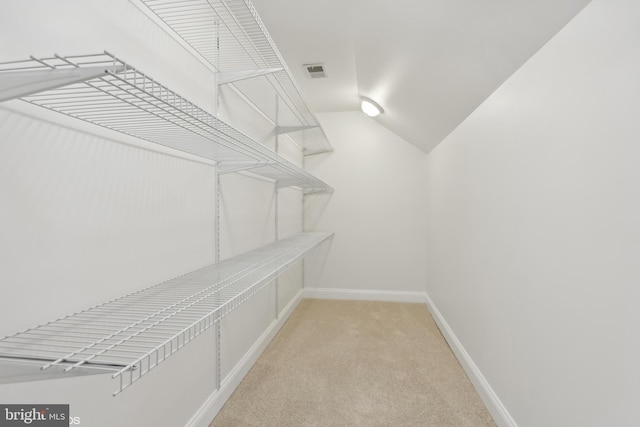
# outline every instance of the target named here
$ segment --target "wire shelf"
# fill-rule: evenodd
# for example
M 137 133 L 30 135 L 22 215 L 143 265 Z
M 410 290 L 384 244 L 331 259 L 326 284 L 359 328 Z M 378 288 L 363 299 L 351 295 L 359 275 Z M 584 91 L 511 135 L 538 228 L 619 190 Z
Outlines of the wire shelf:
M 217 70 L 225 75 L 246 73 L 253 78 L 231 83 L 279 126 L 305 128 L 292 134 L 293 138 L 303 146 L 306 154 L 310 154 L 332 151 L 331 146 L 316 117 L 311 111 L 285 62 L 253 5 L 249 0 L 139 0 L 145 5 L 162 21 Z M 259 89 L 267 85 L 272 88 L 286 108 L 274 110 L 268 97 L 264 97 Z
M 180 277 L 54 321 L 0 339 L 0 360 L 31 362 L 41 362 L 43 371 L 57 366 L 67 372 L 77 369 L 102 370 L 111 371 L 120 382 L 117 395 L 192 340 L 228 314 L 322 242 L 331 237 L 332 233 L 302 233 L 204 268 Z
M 31 58 L 27 60 L 0 63 L 0 101 L 16 98 L 107 128 L 161 145 L 219 162 L 221 172 L 247 170 L 277 181 L 279 186 L 297 186 L 312 190 L 332 190 L 328 185 L 266 147 L 228 125 L 110 53 L 105 52 L 100 54 L 62 57 L 58 55 L 48 58 Z

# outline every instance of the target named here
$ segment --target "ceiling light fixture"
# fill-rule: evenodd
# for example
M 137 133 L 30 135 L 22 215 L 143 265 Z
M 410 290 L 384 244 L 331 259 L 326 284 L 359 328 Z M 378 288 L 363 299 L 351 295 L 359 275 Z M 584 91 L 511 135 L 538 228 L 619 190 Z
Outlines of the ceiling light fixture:
M 372 117 L 378 116 L 380 114 L 384 111 L 381 106 L 371 99 L 365 96 L 361 96 L 361 109 L 367 116 Z

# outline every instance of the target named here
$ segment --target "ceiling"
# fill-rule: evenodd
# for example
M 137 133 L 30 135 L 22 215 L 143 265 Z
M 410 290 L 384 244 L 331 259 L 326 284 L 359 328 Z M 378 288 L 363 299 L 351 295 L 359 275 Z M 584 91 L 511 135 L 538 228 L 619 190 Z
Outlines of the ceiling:
M 427 153 L 440 142 L 529 58 L 580 11 L 591 0 L 284 0 L 252 0 L 314 112 L 350 111 L 359 109 L 359 95 L 370 97 L 382 106 L 386 112 L 374 119 Z M 312 79 L 306 75 L 303 64 L 322 63 L 326 66 L 327 79 Z

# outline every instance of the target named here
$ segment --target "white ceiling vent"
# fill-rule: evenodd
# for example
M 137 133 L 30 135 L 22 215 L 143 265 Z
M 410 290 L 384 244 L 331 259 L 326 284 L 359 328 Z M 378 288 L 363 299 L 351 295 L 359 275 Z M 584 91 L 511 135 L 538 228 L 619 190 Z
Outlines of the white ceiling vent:
M 325 64 L 318 63 L 314 64 L 304 64 L 303 66 L 310 77 L 315 79 L 318 78 L 323 78 L 327 77 L 326 73 L 326 69 L 324 65 Z

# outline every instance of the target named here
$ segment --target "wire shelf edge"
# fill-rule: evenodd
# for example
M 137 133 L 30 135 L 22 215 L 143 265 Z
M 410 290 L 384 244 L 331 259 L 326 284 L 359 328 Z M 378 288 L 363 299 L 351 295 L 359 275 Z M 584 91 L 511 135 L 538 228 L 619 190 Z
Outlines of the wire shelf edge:
M 330 190 L 331 187 L 273 151 L 215 117 L 114 55 L 106 51 L 98 54 L 67 56 L 56 55 L 46 58 L 30 58 L 25 60 L 0 63 L 0 101 L 16 98 L 103 127 L 151 142 L 218 162 L 220 169 L 229 169 L 224 165 L 243 164 L 254 169 L 255 173 L 276 181 L 286 181 L 290 185 L 307 189 Z
M 237 256 L 80 312 L 8 336 L 0 339 L 0 364 L 4 361 L 40 363 L 43 372 L 53 367 L 68 372 L 78 369 L 112 372 L 112 377 L 120 380 L 114 397 L 223 318 L 323 242 L 330 238 L 334 233 L 301 233 Z

